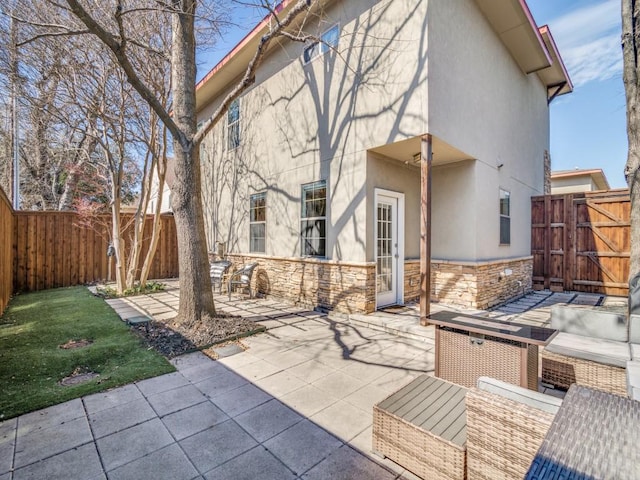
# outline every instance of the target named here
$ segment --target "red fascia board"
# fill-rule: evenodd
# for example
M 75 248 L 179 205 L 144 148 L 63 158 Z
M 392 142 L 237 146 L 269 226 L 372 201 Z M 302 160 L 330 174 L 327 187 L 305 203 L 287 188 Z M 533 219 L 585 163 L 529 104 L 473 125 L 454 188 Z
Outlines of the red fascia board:
M 221 60 L 196 84 L 196 91 L 201 87 L 234 56 L 257 35 L 267 24 L 272 19 L 272 14 L 270 13 L 264 17 L 262 21 L 252 30 Z M 284 0 L 273 8 L 275 14 L 280 13 L 284 8 L 296 0 Z
M 557 45 L 549 28 L 547 24 L 539 28 L 539 32 L 542 34 L 547 34 L 552 48 L 555 55 L 558 59 L 559 63 L 564 75 L 568 82 L 570 89 L 573 90 L 573 85 L 563 60 L 558 50 Z

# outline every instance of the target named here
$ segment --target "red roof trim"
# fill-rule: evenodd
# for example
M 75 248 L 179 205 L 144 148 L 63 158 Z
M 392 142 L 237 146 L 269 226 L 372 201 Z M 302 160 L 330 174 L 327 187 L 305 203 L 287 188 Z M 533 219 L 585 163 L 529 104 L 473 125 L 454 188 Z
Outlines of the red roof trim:
M 201 87 L 234 56 L 259 33 L 259 31 L 273 18 L 271 13 L 264 17 L 262 21 L 252 30 L 223 58 L 196 84 L 196 91 Z M 274 9 L 275 14 L 279 13 L 287 6 L 295 0 L 282 0 Z
M 539 28 L 540 34 L 547 34 L 552 48 L 553 48 L 554 53 L 558 59 L 559 63 L 564 75 L 568 82 L 570 89 L 573 90 L 573 85 L 563 60 L 558 50 L 557 45 L 549 28 L 547 24 Z

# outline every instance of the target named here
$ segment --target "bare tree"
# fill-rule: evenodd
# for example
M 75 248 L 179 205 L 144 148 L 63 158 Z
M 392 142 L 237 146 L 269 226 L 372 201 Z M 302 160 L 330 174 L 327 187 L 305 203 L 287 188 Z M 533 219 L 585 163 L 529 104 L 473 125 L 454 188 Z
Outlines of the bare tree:
M 623 61 L 623 80 L 626 94 L 627 116 L 628 155 L 624 173 L 630 191 L 631 205 L 631 241 L 630 278 L 640 272 L 640 2 L 633 0 L 621 0 L 622 8 L 622 39 Z
M 282 34 L 291 39 L 304 41 L 310 37 L 287 30 L 300 15 L 316 2 L 309 0 L 298 0 L 280 17 L 272 10 L 273 19 L 270 30 L 262 37 L 254 55 L 248 64 L 244 75 L 223 101 L 220 106 L 204 123 L 200 129 L 196 129 L 196 114 L 195 91 L 196 67 L 195 56 L 196 46 L 195 23 L 197 1 L 191 0 L 154 1 L 128 9 L 121 0 L 110 2 L 67 0 L 69 9 L 80 23 L 57 29 L 58 35 L 89 31 L 103 42 L 125 73 L 128 81 L 161 120 L 172 136 L 175 174 L 175 182 L 172 189 L 172 207 L 178 232 L 180 283 L 180 301 L 177 322 L 193 325 L 211 320 L 216 314 L 209 276 L 208 258 L 201 199 L 201 175 L 199 153 L 199 145 L 205 135 L 224 114 L 232 101 L 253 84 L 257 69 L 271 42 Z M 171 57 L 172 110 L 160 102 L 154 92 L 139 73 L 142 67 L 136 52 L 147 47 L 145 38 L 136 34 L 136 27 L 141 24 L 141 13 L 147 11 L 158 11 L 158 7 L 170 18 L 172 30 Z

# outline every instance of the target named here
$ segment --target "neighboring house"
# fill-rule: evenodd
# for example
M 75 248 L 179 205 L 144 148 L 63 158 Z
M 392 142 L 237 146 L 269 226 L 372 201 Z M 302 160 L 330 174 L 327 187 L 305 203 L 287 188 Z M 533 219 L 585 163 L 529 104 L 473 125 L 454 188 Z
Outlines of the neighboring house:
M 160 213 L 172 213 L 171 202 L 171 192 L 170 185 L 173 185 L 174 175 L 173 162 L 172 158 L 167 158 L 167 171 L 165 177 L 165 183 L 162 190 L 162 194 L 160 196 L 158 176 L 155 170 L 152 174 L 151 185 L 151 190 L 147 212 L 149 214 L 154 214 L 159 201 L 160 203 Z
M 551 194 L 561 194 L 568 193 L 585 192 L 601 190 L 609 190 L 610 186 L 602 169 L 574 169 L 576 170 L 555 171 L 551 172 Z
M 261 291 L 304 304 L 344 312 L 370 312 L 385 305 L 400 304 L 420 297 L 421 255 L 431 266 L 431 300 L 483 309 L 531 289 L 532 261 L 530 246 L 531 196 L 544 194 L 544 155 L 549 146 L 549 102 L 557 95 L 572 92 L 572 85 L 547 27 L 537 28 L 524 0 L 350 0 L 328 1 L 306 18 L 315 19 L 310 30 L 326 43 L 311 45 L 282 40 L 272 46 L 257 73 L 254 86 L 233 103 L 225 119 L 208 134 L 201 148 L 204 211 L 210 251 L 217 251 L 218 242 L 225 242 L 228 257 L 236 262 L 259 261 L 258 287 Z M 201 80 L 196 93 L 199 122 L 212 113 L 241 75 L 269 23 L 267 18 Z M 431 257 L 421 241 L 421 217 L 431 211 Z M 421 203 L 421 189 L 426 191 L 431 177 L 430 203 Z M 295 2 L 284 0 L 284 12 Z M 432 167 L 427 164 L 431 145 Z

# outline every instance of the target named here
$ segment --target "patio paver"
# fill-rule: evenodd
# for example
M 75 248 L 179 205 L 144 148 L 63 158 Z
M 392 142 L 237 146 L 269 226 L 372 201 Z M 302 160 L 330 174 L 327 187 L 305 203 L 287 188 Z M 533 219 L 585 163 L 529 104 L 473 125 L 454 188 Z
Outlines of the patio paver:
M 397 307 L 397 313 L 368 318 L 365 325 L 281 304 L 274 300 L 216 297 L 219 310 L 256 318 L 269 318 L 269 332 L 241 340 L 247 350 L 215 361 L 198 352 L 173 359 L 177 372 L 89 396 L 0 423 L 0 480 L 36 478 L 94 479 L 194 479 L 377 478 L 384 479 L 415 478 L 399 466 L 371 454 L 371 406 L 420 374 L 433 372 L 433 328 L 419 327 L 416 306 Z M 510 308 L 478 313 L 540 324 L 548 322 L 550 305 L 562 303 L 619 305 L 617 299 L 535 291 Z M 177 283 L 170 281 L 168 292 L 109 303 L 124 314 L 149 315 L 150 310 L 167 312 L 177 307 Z M 382 331 L 386 321 L 392 331 Z M 522 313 L 507 312 L 523 309 Z

